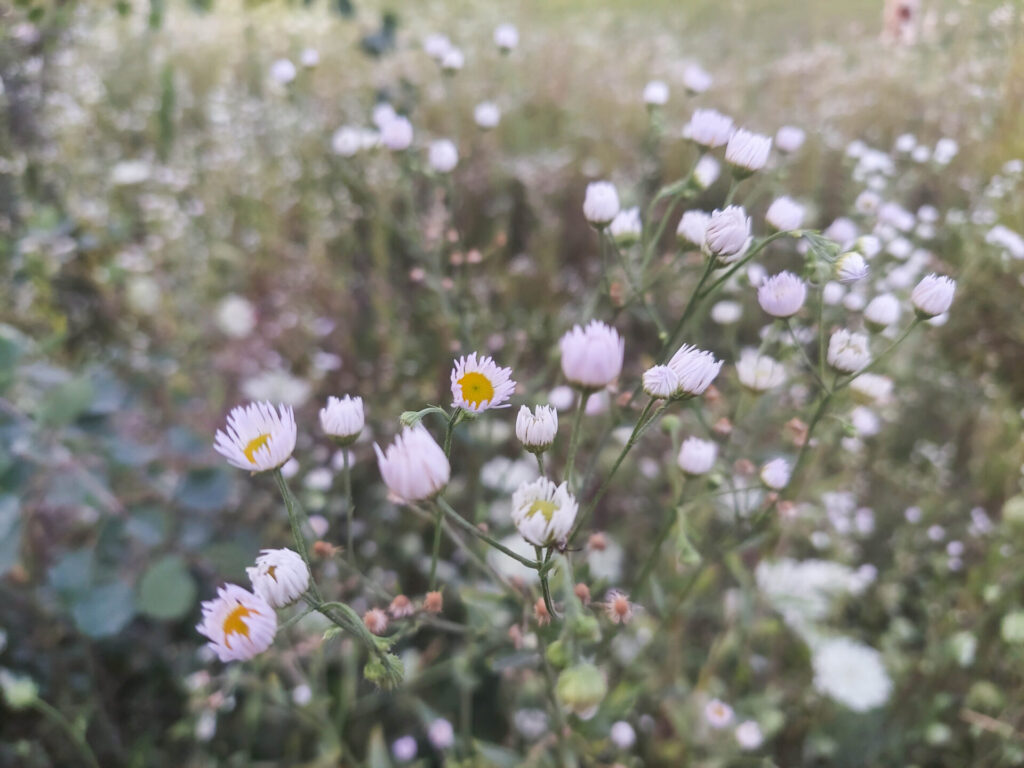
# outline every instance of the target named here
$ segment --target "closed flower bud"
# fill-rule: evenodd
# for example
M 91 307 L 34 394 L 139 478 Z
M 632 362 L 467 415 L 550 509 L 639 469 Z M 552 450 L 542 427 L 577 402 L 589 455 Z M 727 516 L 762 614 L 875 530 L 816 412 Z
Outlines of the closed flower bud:
M 578 388 L 586 390 L 597 390 L 606 387 L 618 377 L 621 372 L 624 355 L 624 342 L 616 330 L 594 319 L 585 328 L 577 325 L 563 336 L 560 341 L 562 371 L 568 381 Z
M 956 288 L 956 282 L 948 277 L 931 274 L 922 279 L 912 291 L 911 300 L 919 316 L 929 318 L 944 314 L 950 308 Z
M 503 23 L 496 27 L 493 34 L 493 38 L 496 45 L 502 53 L 507 53 L 512 51 L 518 46 L 519 40 L 519 34 L 517 28 L 513 25 L 509 23 Z
M 615 241 L 622 245 L 629 245 L 638 241 L 642 233 L 642 224 L 639 207 L 634 207 L 621 210 L 612 221 L 608 228 L 608 232 Z
M 853 373 L 866 366 L 870 361 L 870 353 L 868 339 L 864 334 L 852 333 L 845 329 L 840 329 L 832 334 L 829 341 L 827 356 L 828 363 L 841 372 Z
M 787 231 L 799 229 L 803 222 L 806 208 L 787 196 L 783 196 L 776 199 L 767 210 L 765 218 L 768 223 L 778 231 Z
M 494 102 L 485 101 L 477 105 L 474 109 L 474 120 L 478 127 L 485 130 L 493 129 L 499 124 L 501 116 L 500 108 Z
M 381 635 L 386 631 L 388 624 L 388 619 L 386 614 L 382 609 L 375 608 L 366 612 L 363 617 L 363 623 L 370 632 L 376 635 Z
M 607 684 L 603 673 L 595 665 L 588 663 L 582 663 L 564 670 L 559 676 L 556 687 L 556 692 L 559 700 L 570 711 L 578 715 L 583 715 L 595 710 L 604 700 L 607 694 Z
M 435 614 L 441 613 L 443 609 L 443 594 L 440 590 L 426 593 L 423 604 L 423 610 L 428 613 Z
M 714 210 L 706 229 L 703 250 L 706 255 L 716 259 L 724 265 L 732 263 L 740 259 L 748 249 L 751 242 L 751 221 L 741 206 L 729 206 L 722 210 Z
M 431 142 L 428 151 L 428 163 L 430 167 L 434 172 L 444 174 L 450 173 L 456 166 L 458 162 L 458 151 L 454 143 L 447 139 L 442 139 Z
M 413 139 L 413 127 L 410 121 L 402 116 L 396 116 L 383 124 L 380 130 L 380 141 L 387 148 L 393 151 L 402 151 L 407 149 L 411 146 Z
M 804 144 L 806 137 L 805 131 L 799 127 L 793 126 L 783 126 L 777 132 L 775 138 L 775 144 L 780 151 L 786 153 L 793 153 L 799 150 Z
M 706 92 L 710 87 L 712 83 L 712 77 L 708 72 L 698 65 L 694 64 L 690 64 L 683 70 L 683 83 L 688 92 L 692 94 L 700 94 Z
M 402 593 L 393 598 L 388 610 L 392 617 L 396 619 L 411 617 L 415 612 L 415 607 L 410 599 Z
M 710 149 L 726 145 L 732 135 L 734 127 L 733 119 L 712 109 L 696 109 L 690 120 L 683 129 L 683 136 L 699 145 Z
M 869 268 L 863 256 L 859 253 L 855 251 L 849 251 L 839 256 L 836 262 L 836 277 L 840 282 L 849 284 L 864 279 L 869 274 Z
M 654 398 L 667 399 L 671 398 L 679 391 L 680 385 L 679 377 L 669 365 L 656 365 L 644 372 L 642 379 L 643 389 L 647 394 Z
M 786 375 L 784 366 L 778 361 L 768 356 L 760 354 L 752 349 L 744 349 L 741 354 L 736 366 L 737 373 L 740 383 L 749 390 L 760 393 L 780 385 L 785 381 Z
M 654 80 L 647 83 L 643 91 L 643 101 L 648 107 L 662 106 L 667 103 L 669 96 L 669 90 L 667 84 L 659 80 Z
M 880 294 L 872 299 L 864 309 L 864 318 L 871 330 L 880 331 L 894 324 L 899 320 L 900 312 L 900 305 L 898 300 L 893 294 Z
M 699 188 L 703 190 L 708 188 L 719 178 L 721 170 L 721 165 L 717 159 L 710 155 L 703 155 L 697 162 L 693 171 L 693 178 Z
M 532 413 L 525 405 L 520 408 L 516 422 L 516 436 L 527 450 L 534 453 L 539 453 L 547 450 L 553 444 L 558 428 L 558 419 L 557 410 L 551 406 L 538 405 Z
M 679 388 L 677 396 L 695 397 L 704 393 L 720 372 L 723 362 L 715 359 L 713 353 L 685 344 L 670 359 L 668 365 L 676 374 L 679 380 Z
M 734 175 L 741 178 L 749 175 L 764 168 L 768 160 L 772 143 L 771 137 L 755 133 L 741 128 L 734 132 L 728 142 L 725 153 L 725 160 L 732 167 Z
M 698 247 L 702 247 L 705 241 L 705 234 L 712 215 L 698 209 L 684 212 L 679 222 L 677 229 L 677 236 L 680 241 L 691 244 Z
M 805 282 L 795 274 L 785 271 L 765 279 L 758 289 L 758 302 L 763 310 L 774 317 L 783 318 L 791 317 L 800 311 L 806 299 L 807 288 Z
M 682 444 L 677 459 L 678 466 L 686 475 L 697 476 L 705 474 L 711 470 L 717 458 L 718 449 L 716 443 L 689 436 Z
M 588 183 L 583 206 L 583 213 L 588 222 L 601 229 L 611 223 L 620 210 L 620 204 L 616 189 L 610 182 L 603 181 Z
M 333 438 L 345 446 L 354 442 L 364 427 L 365 419 L 362 399 L 358 397 L 353 398 L 347 395 L 343 398 L 329 397 L 326 407 L 320 410 L 319 415 L 321 427 L 325 434 Z
M 393 496 L 401 502 L 422 501 L 436 496 L 448 483 L 450 476 L 450 465 L 446 454 L 422 425 L 405 428 L 385 452 L 375 445 L 379 468 L 386 485 Z

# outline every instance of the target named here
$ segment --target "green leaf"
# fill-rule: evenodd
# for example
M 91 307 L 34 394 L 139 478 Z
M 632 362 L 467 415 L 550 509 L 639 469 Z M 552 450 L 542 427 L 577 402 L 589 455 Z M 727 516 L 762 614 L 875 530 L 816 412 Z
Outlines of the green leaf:
M 88 591 L 93 582 L 95 569 L 95 560 L 93 551 L 90 547 L 67 552 L 48 570 L 48 578 L 50 585 L 66 600 L 72 600 Z
M 168 555 L 158 560 L 149 567 L 140 582 L 137 605 L 140 612 L 152 618 L 162 620 L 173 620 L 182 618 L 191 610 L 195 603 L 197 594 L 197 586 L 183 559 L 177 555 Z
M 96 638 L 107 637 L 115 634 L 125 627 L 135 614 L 135 604 L 131 586 L 120 581 L 93 587 L 78 598 L 72 606 L 72 615 L 79 630 L 90 637 Z
M 146 546 L 154 547 L 163 543 L 169 531 L 170 521 L 162 509 L 154 506 L 145 506 L 133 510 L 125 525 L 125 531 L 128 535 Z
M 22 525 L 19 502 L 17 496 L 8 494 L 0 496 L 0 578 L 10 571 L 17 563 L 19 559 Z
M 94 397 L 94 391 L 90 382 L 83 378 L 72 378 L 53 387 L 46 392 L 39 407 L 38 417 L 41 422 L 48 426 L 63 426 L 71 423 L 88 410 Z
M 367 761 L 369 768 L 391 768 L 391 764 L 387 746 L 384 737 L 381 725 L 376 725 L 371 732 L 369 744 Z
M 229 506 L 234 488 L 234 474 L 222 468 L 212 468 L 190 471 L 182 481 L 176 493 L 177 501 L 187 509 L 200 512 L 214 512 L 222 510 Z
M 683 511 L 681 508 L 679 520 L 676 526 L 676 549 L 680 562 L 689 565 L 694 565 L 699 563 L 702 559 L 700 553 L 693 544 L 688 534 L 686 522 L 683 516 Z

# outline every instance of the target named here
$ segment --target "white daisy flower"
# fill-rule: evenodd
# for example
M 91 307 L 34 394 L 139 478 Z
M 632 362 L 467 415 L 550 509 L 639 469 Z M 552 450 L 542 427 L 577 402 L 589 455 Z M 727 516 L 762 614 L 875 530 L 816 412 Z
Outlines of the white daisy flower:
M 825 640 L 816 646 L 812 656 L 815 688 L 841 704 L 857 712 L 865 712 L 881 706 L 888 700 L 893 686 L 883 664 L 881 655 L 877 650 L 846 637 L 838 637 Z
M 575 497 L 570 493 L 566 484 L 558 485 L 543 477 L 520 486 L 512 496 L 512 518 L 517 528 L 524 539 L 535 546 L 546 547 L 564 541 L 570 533 L 577 514 L 578 507 Z
M 557 410 L 552 406 L 538 405 L 532 413 L 525 405 L 520 408 L 516 422 L 516 433 L 517 437 L 528 451 L 536 453 L 545 451 L 553 444 L 558 428 L 558 417 Z
M 727 144 L 733 133 L 734 125 L 732 118 L 722 114 L 713 109 L 696 109 L 690 120 L 683 129 L 683 137 L 691 140 L 698 144 L 707 148 L 716 148 Z
M 712 728 L 717 729 L 724 728 L 731 724 L 734 718 L 734 713 L 732 708 L 727 704 L 718 699 L 713 699 L 707 703 L 704 709 L 704 715 L 707 722 Z
M 658 80 L 652 80 L 647 83 L 643 91 L 643 100 L 646 105 L 652 107 L 665 105 L 669 98 L 669 90 L 668 86 L 664 81 Z
M 680 385 L 679 377 L 669 365 L 656 365 L 645 371 L 642 377 L 642 385 L 645 392 L 652 397 L 663 399 L 673 398 L 679 391 Z
M 507 401 L 516 389 L 516 382 L 511 379 L 512 368 L 500 368 L 490 356 L 480 357 L 474 352 L 457 360 L 451 373 L 451 388 L 453 399 L 452 406 L 474 413 L 478 413 L 492 408 L 507 407 Z
M 275 611 L 264 598 L 232 583 L 219 587 L 217 598 L 202 603 L 203 621 L 195 628 L 210 640 L 209 646 L 222 662 L 248 660 L 267 650 L 273 642 L 277 627 L 277 619 Z
M 446 486 L 450 478 L 450 464 L 443 450 L 420 423 L 413 427 L 405 428 L 384 453 L 376 443 L 375 448 L 380 472 L 391 494 L 398 500 L 404 502 L 420 501 L 434 497 Z
M 319 415 L 321 427 L 324 433 L 343 443 L 349 444 L 355 440 L 364 427 L 365 421 L 363 402 L 361 397 L 353 398 L 346 394 L 344 398 L 329 397 L 326 406 L 320 410 Z
M 845 329 L 840 329 L 833 333 L 829 341 L 827 356 L 827 362 L 841 372 L 853 373 L 866 366 L 870 361 L 869 341 L 866 335 L 859 333 L 853 333 Z
M 562 358 L 561 363 L 562 371 L 568 381 L 576 387 L 589 390 L 597 390 L 606 387 L 618 377 L 621 372 L 624 356 L 624 341 L 615 329 L 597 320 L 592 320 L 586 327 L 576 325 L 561 338 L 560 343 Z
M 723 264 L 730 264 L 741 258 L 748 249 L 752 241 L 751 230 L 751 221 L 741 206 L 732 205 L 720 210 L 714 211 L 706 228 L 703 250 L 706 255 L 716 258 Z
M 699 349 L 692 345 L 685 344 L 669 359 L 668 366 L 677 374 L 679 381 L 679 394 L 695 397 L 704 393 L 720 372 L 723 362 L 716 359 L 711 352 Z
M 772 145 L 772 138 L 740 128 L 730 136 L 725 153 L 725 160 L 733 168 L 734 174 L 742 177 L 763 169 L 767 163 Z
M 698 210 L 685 211 L 680 220 L 677 229 L 677 236 L 679 240 L 700 247 L 704 245 L 706 231 L 712 216 L 706 212 Z
M 777 132 L 775 138 L 775 144 L 779 150 L 785 153 L 792 153 L 798 151 L 803 145 L 806 138 L 806 134 L 804 130 L 795 126 L 783 126 Z
M 921 280 L 913 290 L 911 296 L 911 300 L 918 314 L 923 317 L 928 318 L 939 316 L 947 312 L 951 306 L 957 283 L 949 277 L 930 274 Z
M 703 93 L 709 89 L 712 83 L 712 76 L 705 70 L 697 64 L 690 64 L 684 69 L 682 78 L 685 88 L 692 94 L 699 94 Z
M 776 458 L 763 465 L 760 472 L 760 477 L 765 486 L 774 490 L 782 490 L 787 486 L 790 480 L 791 470 L 789 463 L 784 458 Z
M 759 354 L 756 350 L 748 348 L 741 351 L 740 357 L 736 365 L 737 374 L 741 385 L 754 392 L 763 392 L 778 386 L 784 382 L 786 378 L 785 368 L 782 363 L 768 356 Z
M 276 608 L 283 608 L 295 602 L 308 589 L 310 577 L 309 570 L 299 554 L 290 549 L 264 549 L 257 559 L 254 567 L 247 568 L 246 572 L 253 586 L 254 592 Z
M 717 458 L 718 448 L 714 442 L 694 437 L 688 437 L 682 444 L 677 459 L 678 466 L 686 475 L 697 476 L 705 474 L 712 469 Z
M 428 153 L 428 164 L 433 171 L 444 174 L 449 173 L 455 168 L 458 162 L 458 151 L 456 146 L 451 140 L 445 139 L 441 139 L 432 142 L 429 146 Z
M 611 182 L 606 181 L 590 182 L 586 189 L 583 210 L 584 215 L 588 222 L 597 227 L 604 227 L 611 223 L 620 210 L 620 204 L 616 188 Z
M 297 430 L 292 407 L 281 404 L 277 410 L 268 402 L 257 402 L 235 408 L 228 414 L 226 430 L 217 430 L 214 446 L 215 450 L 227 459 L 230 464 L 238 468 L 258 472 L 279 468 L 288 461 L 295 447 Z
M 497 47 L 504 53 L 510 52 L 518 46 L 519 40 L 519 33 L 517 27 L 510 23 L 503 23 L 496 27 L 493 34 L 493 39 Z
M 769 207 L 765 216 L 766 221 L 778 231 L 787 231 L 799 229 L 802 225 L 805 214 L 805 207 L 788 196 L 783 196 L 776 199 Z
M 763 310 L 771 316 L 781 318 L 788 318 L 798 313 L 805 303 L 807 291 L 806 283 L 798 276 L 787 271 L 783 271 L 766 279 L 758 289 L 758 301 Z

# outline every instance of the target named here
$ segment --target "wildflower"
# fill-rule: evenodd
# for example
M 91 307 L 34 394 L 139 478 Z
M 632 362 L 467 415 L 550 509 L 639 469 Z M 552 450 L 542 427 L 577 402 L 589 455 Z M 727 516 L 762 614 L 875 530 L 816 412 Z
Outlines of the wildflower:
M 363 623 L 370 632 L 376 635 L 381 635 L 386 631 L 388 624 L 387 614 L 382 609 L 374 608 L 367 611 L 363 617 Z
M 428 164 L 433 171 L 437 173 L 444 174 L 450 173 L 456 166 L 458 162 L 458 151 L 454 143 L 447 139 L 442 139 L 431 142 L 428 151 Z
M 771 148 L 772 138 L 740 128 L 731 135 L 727 144 L 725 155 L 726 162 L 731 166 L 736 177 L 742 178 L 764 168 L 767 163 Z
M 551 406 L 537 405 L 533 413 L 525 405 L 520 408 L 516 422 L 516 436 L 529 452 L 538 453 L 545 451 L 553 444 L 558 428 L 558 417 L 557 410 Z
M 835 264 L 836 270 L 836 277 L 842 283 L 850 284 L 864 279 L 869 274 L 869 268 L 863 256 L 859 253 L 855 251 L 849 251 L 839 256 Z
M 714 148 L 726 145 L 733 133 L 734 126 L 733 119 L 712 109 L 696 109 L 683 130 L 683 136 L 706 148 Z
M 886 293 L 874 297 L 867 305 L 864 310 L 864 318 L 870 328 L 876 331 L 881 331 L 897 322 L 900 315 L 900 305 L 898 300 L 894 295 Z
M 331 143 L 332 151 L 336 154 L 343 157 L 353 157 L 361 150 L 375 148 L 380 142 L 380 135 L 375 131 L 363 129 L 351 126 L 342 126 L 336 130 L 332 136 Z
M 923 318 L 930 318 L 946 313 L 951 306 L 956 287 L 956 282 L 945 276 L 940 276 L 933 273 L 923 278 L 912 291 L 911 300 L 919 316 Z
M 653 80 L 647 83 L 643 91 L 643 101 L 649 107 L 663 106 L 667 103 L 669 96 L 669 89 L 666 83 L 660 80 Z
M 217 430 L 214 446 L 215 450 L 227 459 L 232 466 L 254 472 L 260 472 L 279 468 L 288 461 L 295 447 L 297 429 L 292 408 L 281 404 L 276 411 L 269 402 L 258 402 L 234 408 L 228 415 L 226 430 Z
M 786 375 L 784 366 L 778 361 L 768 356 L 760 354 L 752 349 L 743 349 L 736 365 L 737 374 L 741 385 L 754 392 L 764 392 L 781 384 L 785 381 Z
M 413 427 L 406 427 L 384 453 L 376 443 L 375 449 L 381 474 L 391 494 L 402 502 L 415 502 L 435 497 L 447 484 L 450 477 L 450 464 L 444 452 L 423 425 L 419 424 Z
M 508 53 L 517 48 L 519 41 L 519 36 L 518 29 L 513 25 L 509 23 L 504 23 L 497 26 L 494 31 L 493 36 L 494 43 L 502 53 Z
M 493 408 L 507 407 L 507 401 L 515 391 L 516 383 L 511 377 L 512 369 L 499 367 L 491 357 L 480 357 L 474 352 L 457 360 L 451 373 L 451 388 L 454 407 L 477 413 Z
M 388 611 L 394 619 L 406 618 L 415 614 L 415 607 L 410 599 L 402 593 L 394 597 L 389 606 Z
M 497 126 L 501 117 L 500 109 L 494 102 L 486 101 L 477 105 L 474 109 L 474 120 L 478 127 L 485 130 L 493 129 Z
M 534 608 L 534 618 L 539 626 L 547 626 L 551 621 L 551 615 L 547 608 L 544 598 L 540 597 L 535 601 Z
M 706 229 L 712 216 L 704 211 L 696 210 L 685 211 L 680 220 L 677 229 L 677 237 L 682 242 L 687 242 L 698 247 L 704 246 Z
M 449 47 L 440 59 L 440 64 L 442 71 L 449 75 L 453 75 L 462 69 L 464 65 L 465 59 L 463 52 L 456 47 Z
M 305 562 L 295 551 L 286 549 L 264 549 L 256 560 L 255 567 L 248 567 L 246 571 L 255 592 L 275 608 L 283 608 L 299 599 L 309 586 L 310 574 Z
M 415 737 L 408 735 L 404 735 L 395 740 L 392 744 L 392 753 L 396 760 L 400 762 L 408 762 L 414 759 L 418 752 L 418 746 Z
M 428 728 L 428 739 L 433 746 L 437 749 L 442 750 L 449 748 L 454 745 L 454 730 L 451 722 L 443 718 L 437 718 L 431 722 Z
M 221 299 L 216 308 L 216 320 L 218 328 L 229 337 L 236 338 L 245 338 L 252 332 L 256 324 L 256 313 L 252 303 L 243 297 L 236 294 L 230 294 Z
M 442 612 L 443 608 L 443 594 L 440 590 L 426 593 L 423 604 L 423 610 L 428 613 L 433 614 L 438 614 Z
M 788 485 L 790 478 L 791 471 L 789 463 L 784 459 L 780 458 L 776 458 L 763 465 L 760 471 L 760 477 L 765 486 L 773 490 L 782 490 Z
M 679 391 L 680 385 L 679 377 L 671 367 L 666 365 L 656 365 L 644 372 L 642 379 L 644 391 L 653 398 L 668 399 L 674 396 Z
M 636 734 L 634 729 L 627 721 L 618 721 L 612 724 L 609 733 L 611 741 L 620 749 L 624 750 L 628 750 L 635 744 L 636 738 Z
M 684 343 L 669 361 L 668 365 L 676 374 L 679 380 L 679 389 L 676 396 L 682 395 L 693 397 L 703 394 L 720 372 L 723 362 L 715 359 L 712 353 Z
M 718 178 L 720 174 L 721 168 L 719 161 L 710 155 L 704 155 L 699 159 L 694 167 L 693 174 L 693 179 L 701 190 L 706 189 L 712 185 Z
M 619 211 L 608 227 L 608 232 L 617 243 L 624 245 L 628 245 L 636 242 L 640 239 L 642 231 L 642 224 L 639 207 L 633 207 Z
M 612 590 L 607 593 L 603 607 L 606 615 L 614 624 L 627 624 L 633 618 L 633 607 L 628 598 L 628 595 L 621 591 L 617 590 Z
M 556 485 L 546 478 L 542 477 L 522 485 L 512 495 L 512 518 L 517 528 L 524 539 L 535 546 L 546 547 L 564 541 L 567 537 L 576 518 L 578 507 L 575 497 L 570 493 L 566 484 Z
M 393 151 L 404 151 L 411 146 L 413 139 L 413 127 L 410 121 L 404 116 L 396 116 L 380 127 L 380 141 L 384 146 Z
M 264 598 L 232 583 L 219 588 L 217 598 L 202 603 L 203 620 L 197 627 L 198 631 L 209 639 L 209 646 L 222 662 L 237 660 L 241 661 L 248 660 L 268 649 L 272 643 L 277 629 L 277 619 L 275 611 Z
M 870 353 L 868 339 L 864 334 L 853 333 L 845 329 L 840 329 L 832 334 L 829 341 L 827 356 L 828 363 L 841 372 L 853 373 L 867 365 L 870 360 Z
M 300 61 L 303 67 L 310 68 L 314 68 L 320 64 L 320 56 L 318 51 L 313 48 L 306 48 L 301 52 Z
M 448 37 L 440 34 L 430 34 L 425 37 L 423 41 L 423 47 L 428 56 L 438 61 L 440 61 L 452 46 Z
M 739 302 L 728 300 L 724 300 L 718 302 L 712 306 L 709 315 L 712 321 L 720 325 L 729 325 L 737 322 L 741 319 L 743 312 L 743 306 Z
M 588 222 L 596 227 L 601 228 L 610 224 L 620 210 L 620 205 L 616 189 L 612 183 L 605 181 L 599 181 L 588 184 L 583 205 L 583 213 Z
M 727 704 L 718 699 L 713 699 L 706 704 L 704 711 L 704 715 L 707 722 L 713 729 L 721 729 L 726 727 L 731 724 L 734 718 L 734 713 L 732 708 Z
M 893 381 L 886 376 L 870 373 L 863 373 L 851 382 L 850 388 L 854 395 L 860 397 L 861 401 L 884 403 L 890 399 L 893 387 Z
M 683 83 L 688 92 L 695 95 L 706 92 L 710 87 L 712 83 L 712 77 L 708 72 L 698 65 L 694 64 L 690 64 L 683 70 Z
M 593 713 L 606 698 L 608 689 L 605 677 L 599 668 L 590 663 L 584 662 L 565 669 L 559 676 L 556 686 L 557 697 L 568 710 L 582 717 Z
M 562 371 L 566 378 L 573 386 L 585 390 L 597 390 L 605 387 L 617 378 L 621 372 L 624 355 L 624 341 L 615 329 L 596 320 L 592 320 L 586 327 L 576 325 L 560 339 Z
M 574 586 L 574 594 L 579 601 L 584 605 L 589 605 L 591 598 L 590 588 L 584 583 L 580 582 Z
M 297 74 L 297 69 L 291 60 L 283 58 L 274 61 L 271 66 L 269 72 L 271 81 L 279 85 L 286 85 L 292 82 L 295 78 Z
M 779 128 L 775 136 L 775 144 L 780 151 L 789 154 L 798 151 L 803 145 L 805 141 L 806 135 L 805 131 L 799 127 L 787 125 Z
M 856 712 L 865 712 L 883 705 L 889 698 L 892 688 L 892 682 L 885 670 L 880 653 L 872 648 L 845 637 L 823 639 L 815 648 L 812 657 L 815 688 L 836 701 Z
M 365 419 L 362 398 L 345 395 L 345 398 L 329 397 L 326 407 L 320 410 L 319 415 L 321 427 L 325 434 L 336 439 L 341 445 L 347 445 L 353 443 L 364 427 Z
M 752 720 L 748 720 L 739 724 L 736 728 L 734 733 L 738 744 L 743 750 L 757 750 L 763 743 L 764 739 L 763 734 L 757 722 Z
M 805 207 L 787 196 L 783 196 L 776 199 L 769 207 L 766 213 L 766 221 L 778 231 L 787 231 L 799 229 L 803 222 L 805 214 Z
M 699 476 L 705 474 L 711 470 L 717 458 L 718 447 L 714 442 L 704 440 L 694 437 L 689 437 L 682 443 L 677 460 L 678 465 L 683 472 L 691 476 Z
M 748 249 L 752 240 L 751 233 L 751 221 L 741 206 L 729 206 L 722 210 L 714 210 L 706 229 L 704 242 L 702 247 L 705 254 L 716 259 L 723 265 L 731 264 L 739 259 Z
M 787 271 L 783 271 L 766 279 L 758 289 L 758 302 L 763 310 L 774 317 L 783 318 L 791 317 L 800 311 L 806 299 L 807 290 L 806 283 L 798 276 Z

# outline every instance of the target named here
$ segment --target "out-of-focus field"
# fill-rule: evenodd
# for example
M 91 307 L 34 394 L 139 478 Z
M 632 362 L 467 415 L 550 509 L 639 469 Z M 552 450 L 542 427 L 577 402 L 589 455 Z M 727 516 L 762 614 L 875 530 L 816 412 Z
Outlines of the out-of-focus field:
M 321 3 L 73 3 L 0 6 L 0 768 L 66 766 L 524 766 L 1008 766 L 1024 764 L 1024 316 L 1024 197 L 1024 10 L 1018 2 L 923 0 L 914 45 L 883 43 L 880 1 L 358 2 L 351 17 Z M 676 216 L 652 246 L 654 278 L 633 297 L 629 268 L 644 258 L 626 248 L 623 266 L 610 262 L 580 210 L 587 182 L 608 178 L 646 217 L 656 191 L 689 174 L 697 152 L 680 135 L 695 108 L 714 107 L 767 136 L 790 124 L 807 131 L 805 146 L 737 187 L 760 238 L 768 205 L 784 193 L 806 205 L 805 229 L 837 233 L 837 218 L 881 242 L 868 282 L 845 290 L 814 328 L 811 302 L 802 315 L 812 356 L 827 327 L 863 326 L 863 305 L 881 291 L 898 295 L 908 322 L 910 289 L 928 271 L 956 277 L 956 300 L 948 316 L 918 328 L 885 364 L 894 395 L 865 415 L 850 398 L 823 420 L 795 509 L 729 552 L 715 547 L 777 502 L 759 488 L 749 503 L 709 499 L 673 537 L 638 580 L 662 517 L 677 501 L 679 438 L 700 433 L 722 438 L 723 461 L 707 481 L 709 495 L 757 480 L 755 463 L 804 455 L 796 438 L 814 401 L 814 381 L 780 322 L 770 326 L 744 270 L 722 288 L 728 307 L 696 317 L 685 338 L 727 361 L 715 390 L 666 417 L 627 460 L 569 555 L 595 597 L 635 584 L 635 617 L 614 625 L 594 606 L 577 625 L 535 622 L 536 585 L 527 580 L 519 605 L 480 576 L 463 550 L 446 543 L 439 566 L 451 634 L 409 622 L 393 634 L 406 682 L 387 692 L 363 679 L 364 649 L 311 616 L 282 627 L 270 651 L 249 662 L 219 664 L 195 630 L 202 602 L 226 581 L 247 584 L 245 570 L 262 548 L 293 546 L 273 481 L 228 467 L 210 446 L 230 407 L 254 399 L 294 405 L 300 433 L 289 480 L 328 544 L 346 544 L 341 452 L 318 432 L 317 411 L 329 395 L 362 395 L 368 426 L 353 447 L 354 555 L 321 548 L 317 577 L 360 615 L 399 592 L 420 600 L 428 589 L 433 527 L 387 497 L 372 446 L 389 444 L 403 412 L 450 404 L 451 358 L 477 350 L 512 368 L 519 385 L 512 407 L 463 425 L 454 438 L 449 495 L 463 516 L 503 538 L 514 535 L 507 497 L 537 470 L 512 430 L 519 405 L 558 401 L 560 336 L 591 316 L 615 324 L 627 341 L 622 382 L 588 414 L 580 449 L 581 501 L 610 472 L 640 408 L 624 399 L 662 350 L 644 301 L 675 322 L 700 276 L 701 251 L 675 241 Z M 859 711 L 830 695 L 815 643 L 835 634 L 877 650 L 889 685 L 885 704 Z M 411 149 L 338 152 L 338 128 L 370 129 L 381 101 L 412 121 Z M 792 377 L 777 396 L 744 394 L 733 371 L 740 351 L 765 339 Z M 608 690 L 583 718 L 545 675 L 593 659 Z M 763 251 L 767 271 L 811 269 L 814 260 L 787 239 Z M 422 49 L 429 34 L 444 33 L 465 55 L 461 70 L 447 75 Z M 441 137 L 455 142 L 460 160 L 451 175 L 430 170 L 426 147 Z M 723 176 L 685 201 L 687 208 L 713 211 L 735 192 Z M 865 190 L 913 215 L 904 229 L 861 204 Z M 737 715 L 724 731 L 708 725 L 708 700 L 726 701 Z M 669 85 L 668 104 L 650 112 L 640 96 L 652 78 Z M 687 94 L 682 79 L 694 63 L 714 78 L 705 94 Z M 498 23 L 516 24 L 520 45 L 502 55 L 491 37 Z M 474 108 L 491 100 L 502 113 L 493 131 L 474 124 Z M 733 731 L 740 721 L 756 722 L 762 743 L 748 749 Z M 573 415 L 564 409 L 553 467 L 561 468 Z M 722 418 L 741 426 L 732 444 L 713 428 Z M 435 739 L 439 719 L 453 723 L 452 741 Z

